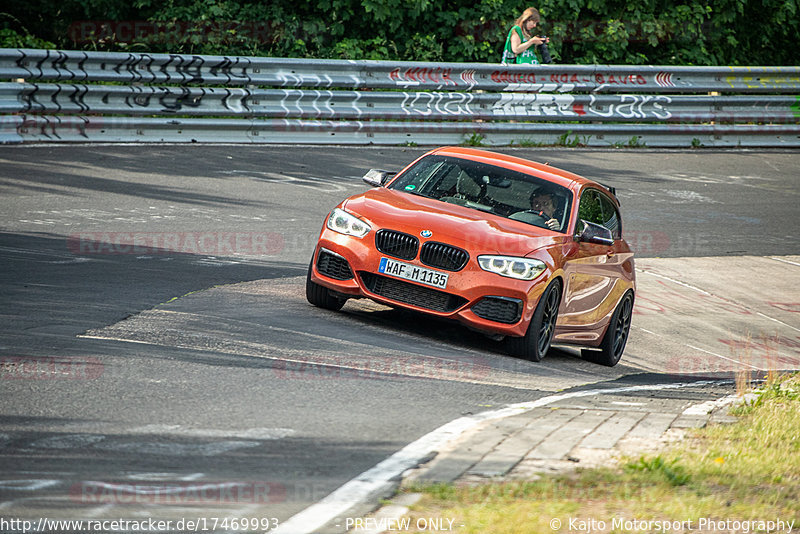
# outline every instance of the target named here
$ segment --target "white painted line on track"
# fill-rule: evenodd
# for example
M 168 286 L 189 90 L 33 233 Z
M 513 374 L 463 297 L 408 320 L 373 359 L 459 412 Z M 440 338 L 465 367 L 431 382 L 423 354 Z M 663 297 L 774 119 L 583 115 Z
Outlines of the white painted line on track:
M 374 344 L 366 343 L 313 333 L 301 330 L 278 327 L 257 322 L 192 312 L 158 309 L 151 309 L 137 315 L 149 314 L 180 317 L 187 316 L 204 320 L 222 320 L 232 323 L 250 326 L 271 331 L 296 335 L 327 342 L 342 343 L 346 341 L 347 345 L 361 346 L 374 349 Z M 427 344 L 431 342 L 430 338 L 422 335 L 405 332 L 392 331 L 393 336 L 421 341 Z M 126 341 L 126 339 L 119 339 L 102 336 L 102 332 L 108 328 L 97 329 L 95 334 L 82 334 L 77 337 L 93 339 L 104 339 Z M 466 347 L 459 347 L 458 354 L 473 354 L 481 356 L 486 355 L 483 351 Z M 426 358 L 448 361 L 453 360 L 449 358 L 425 355 Z M 381 324 L 369 326 L 379 331 L 386 330 Z M 295 278 L 304 282 L 305 276 Z M 450 346 L 449 344 L 441 343 L 442 346 Z
M 180 481 L 183 482 L 201 480 L 206 475 L 203 473 L 194 473 L 186 475 L 174 472 L 152 472 L 150 473 L 134 473 L 128 474 L 125 478 L 132 480 L 151 482 L 169 482 Z
M 68 449 L 85 448 L 99 443 L 105 439 L 105 436 L 101 436 L 88 434 L 70 434 L 68 435 L 60 435 L 39 439 L 29 444 L 30 447 L 48 449 Z
M 284 438 L 294 434 L 295 430 L 286 428 L 255 428 L 234 430 L 193 428 L 180 425 L 152 424 L 133 428 L 127 431 L 132 434 L 148 434 L 169 435 L 204 438 L 233 438 L 242 439 L 275 440 Z
M 744 362 L 723 356 L 713 352 L 688 344 L 686 346 L 695 350 L 697 350 L 705 353 L 742 366 L 749 367 L 755 370 L 760 371 L 766 371 L 766 369 L 760 368 Z
M 757 314 L 758 315 L 762 317 L 775 322 L 781 324 L 781 325 L 794 330 L 800 332 L 800 328 L 797 328 L 784 322 L 777 319 L 764 314 L 760 312 L 756 312 Z
M 738 305 L 740 304 L 723 297 L 716 296 L 702 289 L 692 285 L 645 269 L 639 272 L 666 280 L 691 290 L 708 296 L 719 298 L 728 302 L 733 302 Z M 775 318 L 769 316 L 761 312 L 756 312 L 757 315 L 780 324 L 793 330 L 800 331 L 799 329 Z M 798 263 L 775 257 L 771 257 L 770 259 L 797 266 L 800 266 Z M 741 306 L 747 309 L 747 306 Z
M 432 453 L 440 449 L 446 444 L 482 423 L 519 414 L 563 400 L 607 394 L 614 394 L 639 391 L 657 391 L 704 385 L 729 383 L 729 381 L 698 381 L 672 384 L 661 384 L 602 389 L 593 389 L 543 397 L 534 401 L 512 404 L 500 409 L 483 412 L 475 415 L 462 417 L 445 424 L 413 442 L 380 463 L 349 481 L 321 500 L 288 519 L 272 532 L 276 534 L 309 534 L 339 517 L 399 477 L 407 470 L 417 466 Z
M 800 263 L 795 262 L 779 257 L 771 256 L 770 259 L 795 266 L 800 267 Z
M 248 483 L 240 482 L 210 482 L 194 484 L 186 484 L 166 486 L 162 485 L 148 485 L 125 483 L 113 483 L 98 481 L 86 481 L 81 484 L 83 488 L 88 488 L 95 495 L 99 489 L 101 494 L 118 495 L 138 495 L 159 497 L 174 495 L 202 499 L 204 495 L 213 492 L 220 492 L 248 486 Z
M 462 373 L 455 371 L 448 376 L 444 366 L 437 376 L 432 376 L 430 371 L 423 368 L 416 369 L 411 366 L 399 372 L 397 368 L 391 366 L 384 370 L 368 362 L 357 365 L 350 365 L 329 360 L 310 360 L 275 356 L 271 356 L 258 351 L 259 344 L 242 342 L 241 347 L 247 351 L 226 349 L 221 347 L 214 348 L 216 352 L 241 356 L 249 356 L 299 365 L 299 372 L 303 372 L 303 366 L 309 366 L 312 370 L 316 367 L 337 369 L 386 375 L 400 375 L 413 378 L 445 380 L 484 385 L 492 385 L 526 390 L 541 389 L 543 384 L 528 384 L 516 383 L 512 381 L 487 378 L 467 377 Z M 207 351 L 205 347 L 184 343 L 176 343 L 168 346 L 159 341 L 151 341 L 126 338 L 110 335 L 80 334 L 79 338 L 130 343 L 162 347 L 167 346 L 179 349 L 202 351 Z M 431 356 L 419 356 L 419 358 L 436 362 L 459 362 L 447 358 Z M 491 372 L 491 367 L 480 365 L 474 365 L 470 368 L 480 371 L 487 368 L 487 373 Z M 290 367 L 289 372 L 294 372 Z
M 30 491 L 32 492 L 58 485 L 61 480 L 43 479 L 27 479 L 23 480 L 4 480 L 0 481 L 0 489 L 19 491 Z
M 100 443 L 93 448 L 114 452 L 129 453 L 162 456 L 216 456 L 244 448 L 252 448 L 262 445 L 262 441 L 227 440 L 209 443 L 195 444 L 134 442 L 112 443 Z
M 702 289 L 687 283 L 677 280 L 673 278 L 650 271 L 646 269 L 641 270 L 636 272 L 638 272 L 666 280 L 694 291 L 703 294 L 707 296 L 715 296 L 710 293 Z

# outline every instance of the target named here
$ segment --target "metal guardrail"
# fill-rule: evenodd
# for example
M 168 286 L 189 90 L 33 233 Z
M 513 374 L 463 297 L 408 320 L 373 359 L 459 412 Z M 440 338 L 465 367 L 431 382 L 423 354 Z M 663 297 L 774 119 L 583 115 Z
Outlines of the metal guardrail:
M 7 116 L 0 119 L 0 131 L 16 131 L 24 140 L 65 142 L 214 143 L 337 144 L 399 144 L 440 145 L 464 140 L 466 133 L 485 132 L 496 145 L 536 146 L 543 139 L 552 139 L 556 144 L 596 146 L 639 147 L 644 146 L 677 147 L 687 146 L 687 139 L 716 139 L 716 146 L 740 147 L 751 146 L 798 146 L 796 140 L 800 138 L 800 125 L 728 125 L 596 124 L 564 125 L 560 123 L 528 123 L 523 125 L 505 122 L 493 124 L 486 130 L 468 123 L 448 122 L 417 122 L 269 119 L 180 119 L 32 115 L 28 116 Z
M 590 65 L 550 65 L 533 68 L 519 65 L 460 63 L 445 64 L 383 61 L 321 60 L 282 58 L 237 57 L 15 49 L 1 49 L 0 54 L 0 79 L 21 78 L 32 81 L 49 80 L 191 85 L 195 84 L 237 86 L 247 85 L 326 88 L 485 91 L 600 92 L 674 93 L 699 92 L 797 93 L 800 88 L 800 67 L 701 67 Z
M 70 84 L 30 84 L 9 83 L 0 85 L 0 111 L 16 113 L 90 113 L 136 115 L 235 116 L 248 117 L 368 120 L 486 120 L 595 121 L 700 123 L 714 121 L 727 123 L 748 122 L 796 123 L 800 102 L 797 97 L 780 95 L 736 96 L 511 93 L 332 91 L 280 89 L 206 88 L 158 86 L 125 86 Z
M 14 80 L 0 84 L 0 110 L 8 114 L 0 120 L 0 142 L 65 141 L 209 142 L 435 144 L 483 141 L 487 144 L 582 144 L 598 146 L 800 146 L 800 67 L 694 67 L 567 65 L 533 67 L 459 63 L 453 64 L 82 52 L 68 51 L 0 49 L 0 80 Z

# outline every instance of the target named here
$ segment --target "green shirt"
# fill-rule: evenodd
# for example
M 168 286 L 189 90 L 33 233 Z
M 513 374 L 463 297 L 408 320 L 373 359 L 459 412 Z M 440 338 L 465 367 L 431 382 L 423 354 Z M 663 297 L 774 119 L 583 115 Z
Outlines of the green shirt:
M 539 61 L 535 51 L 535 45 L 533 45 L 519 55 L 515 55 L 511 47 L 511 37 L 514 31 L 516 31 L 520 38 L 520 42 L 525 42 L 521 27 L 515 24 L 509 32 L 506 42 L 503 55 L 502 63 L 506 64 L 510 63 L 525 64 L 531 64 L 538 65 Z

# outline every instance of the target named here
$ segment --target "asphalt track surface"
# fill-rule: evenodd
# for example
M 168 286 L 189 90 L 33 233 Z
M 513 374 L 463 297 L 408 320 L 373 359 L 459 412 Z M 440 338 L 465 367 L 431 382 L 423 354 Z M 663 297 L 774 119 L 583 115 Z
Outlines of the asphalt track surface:
M 620 365 L 610 370 L 585 362 L 568 350 L 556 351 L 538 365 L 508 357 L 496 343 L 465 329 L 362 301 L 351 302 L 338 314 L 309 307 L 303 296 L 304 274 L 326 213 L 343 198 L 367 188 L 359 178 L 369 168 L 399 169 L 425 151 L 418 148 L 183 146 L 0 147 L 0 373 L 0 516 L 11 518 L 145 518 L 210 520 L 239 516 L 282 523 L 415 440 L 454 419 L 544 397 L 558 390 L 589 386 L 627 386 L 730 373 L 732 334 L 705 341 L 705 331 L 721 328 L 777 340 L 784 367 L 792 367 L 797 353 L 796 263 L 800 242 L 794 223 L 798 214 L 800 154 L 783 151 L 610 151 L 542 149 L 506 150 L 617 186 L 626 232 L 654 289 L 633 325 L 642 329 Z M 738 300 L 746 309 L 748 293 L 772 305 L 757 318 L 701 293 L 716 266 L 738 274 L 717 284 L 739 287 Z M 654 342 L 645 336 L 664 321 L 650 312 L 660 307 L 673 311 L 672 337 Z M 688 346 L 695 348 L 688 369 L 679 363 Z M 710 326 L 680 319 L 705 316 Z M 779 336 L 766 323 L 788 331 Z

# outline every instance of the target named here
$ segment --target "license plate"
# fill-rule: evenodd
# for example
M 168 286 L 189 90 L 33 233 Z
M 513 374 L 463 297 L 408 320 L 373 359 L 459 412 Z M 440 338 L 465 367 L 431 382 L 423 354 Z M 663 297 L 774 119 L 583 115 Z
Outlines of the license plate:
M 395 277 L 420 283 L 441 289 L 445 289 L 448 281 L 448 274 L 417 266 L 385 258 L 381 258 L 380 264 L 378 269 L 380 273 Z

